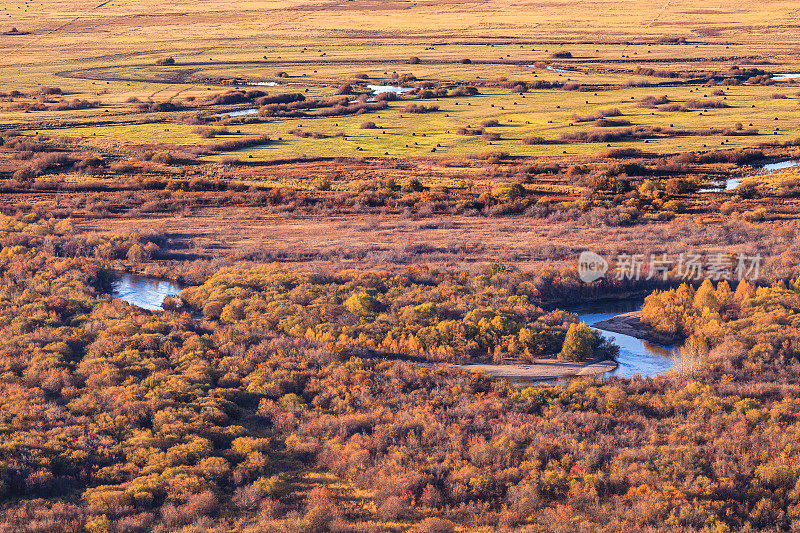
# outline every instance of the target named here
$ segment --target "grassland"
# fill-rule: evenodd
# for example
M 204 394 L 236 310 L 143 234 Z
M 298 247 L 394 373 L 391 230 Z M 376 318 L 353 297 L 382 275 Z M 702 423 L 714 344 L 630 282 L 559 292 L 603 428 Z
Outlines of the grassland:
M 317 157 L 463 157 L 497 150 L 519 157 L 560 156 L 595 156 L 609 148 L 642 145 L 642 140 L 563 144 L 560 136 L 595 128 L 591 122 L 576 124 L 573 118 L 613 107 L 633 126 L 672 127 L 697 132 L 714 128 L 726 130 L 741 122 L 759 135 L 690 134 L 648 140 L 647 151 L 666 154 L 722 146 L 734 148 L 797 138 L 800 121 L 798 86 L 790 82 L 729 87 L 724 73 L 734 66 L 775 74 L 800 70 L 792 35 L 793 13 L 784 3 L 771 2 L 741 21 L 731 6 L 667 4 L 654 13 L 648 2 L 588 3 L 593 32 L 580 32 L 581 23 L 551 5 L 527 1 L 510 8 L 481 3 L 443 7 L 429 3 L 348 4 L 346 10 L 332 4 L 250 2 L 231 7 L 204 3 L 202 11 L 191 3 L 109 2 L 102 4 L 55 2 L 2 6 L 10 25 L 27 34 L 1 36 L 0 47 L 5 50 L 0 91 L 33 93 L 43 86 L 59 86 L 65 94 L 56 100 L 86 99 L 98 107 L 73 111 L 27 111 L 23 97 L 0 107 L 0 122 L 19 129 L 80 139 L 87 147 L 124 149 L 151 143 L 186 145 L 202 143 L 178 117 L 191 113 L 217 114 L 249 106 L 209 106 L 206 97 L 240 85 L 263 82 L 278 83 L 276 87 L 257 86 L 272 95 L 300 91 L 308 98 L 330 98 L 343 84 L 352 84 L 356 94 L 370 92 L 366 85 L 449 86 L 468 84 L 480 88 L 479 97 L 423 99 L 440 109 L 420 116 L 402 112 L 406 105 L 420 99 L 408 94 L 379 113 L 340 117 L 233 120 L 235 135 L 267 134 L 276 141 L 268 146 L 208 157 L 268 161 Z M 724 89 L 727 108 L 673 112 L 637 107 L 642 97 L 667 95 L 671 103 L 702 99 L 716 87 Z M 182 112 L 144 114 L 132 112 L 131 100 L 182 103 Z M 473 126 L 495 119 L 501 126 L 486 128 L 497 140 L 457 134 L 458 129 Z M 299 128 L 330 136 L 326 139 L 298 138 L 287 132 Z M 511 83 L 528 83 L 529 93 L 511 93 Z M 552 144 L 524 145 L 525 137 L 541 137 Z M 359 129 L 367 118 L 378 125 L 379 131 Z M 534 89 L 536 82 L 558 85 L 552 89 Z M 163 57 L 174 58 L 174 65 L 155 65 Z M 397 79 L 413 74 L 404 84 Z

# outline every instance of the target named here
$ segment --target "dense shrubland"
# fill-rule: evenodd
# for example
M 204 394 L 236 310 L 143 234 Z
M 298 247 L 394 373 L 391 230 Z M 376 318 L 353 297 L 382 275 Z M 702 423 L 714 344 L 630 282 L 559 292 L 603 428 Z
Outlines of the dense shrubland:
M 552 163 L 546 169 L 498 150 L 450 163 L 468 172 L 479 167 L 489 175 L 477 185 L 471 178 L 440 184 L 412 171 L 409 179 L 341 179 L 341 171 L 314 180 L 301 175 L 288 186 L 258 182 L 260 163 L 253 164 L 235 152 L 275 143 L 269 136 L 246 136 L 221 124 L 197 124 L 191 132 L 212 141 L 201 144 L 144 149 L 131 156 L 97 150 L 86 150 L 70 140 L 8 131 L 0 133 L 0 160 L 5 166 L 0 175 L 0 190 L 9 193 L 70 193 L 69 205 L 54 208 L 105 218 L 123 213 L 190 213 L 209 207 L 249 206 L 263 208 L 265 212 L 291 214 L 391 214 L 413 219 L 455 215 L 494 217 L 517 216 L 611 226 L 630 226 L 670 220 L 679 215 L 706 213 L 711 206 L 696 192 L 746 171 L 733 166 L 753 165 L 794 148 L 797 141 L 748 149 L 713 150 L 661 156 L 632 147 L 607 149 L 600 160 L 572 164 Z M 798 185 L 790 178 L 763 183 L 747 181 L 725 199 L 723 213 L 745 221 L 764 222 L 794 212 L 793 205 L 772 200 L 798 197 Z M 667 136 L 685 133 L 671 128 L 659 131 L 638 127 L 604 127 L 566 135 L 578 142 L 633 136 Z M 404 161 L 387 162 L 364 159 L 335 160 L 339 167 L 375 169 L 371 176 L 382 174 L 376 170 L 391 167 L 398 173 L 417 168 Z M 501 124 L 495 118 L 456 130 L 460 134 L 482 137 L 490 142 L 500 138 Z M 324 132 L 296 127 L 287 132 L 298 137 L 316 139 L 344 136 L 343 131 Z M 752 135 L 756 131 L 737 124 L 721 132 L 727 135 Z M 199 159 L 205 155 L 224 154 L 221 169 Z M 27 203 L 7 203 L 2 209 L 9 214 L 27 209 Z M 537 144 L 554 142 L 532 136 L 522 142 Z M 371 120 L 363 120 L 364 129 L 383 128 Z M 693 131 L 697 135 L 714 135 L 719 131 Z M 280 259 L 280 254 L 264 255 L 263 260 Z
M 791 307 L 795 305 L 800 285 L 799 281 L 780 281 L 769 287 L 757 287 L 746 280 L 737 284 L 734 291 L 724 279 L 715 286 L 707 279 L 697 289 L 685 283 L 676 288 L 655 292 L 646 298 L 642 311 L 642 319 L 654 332 L 667 338 L 686 340 L 695 355 L 705 356 L 709 349 L 733 339 L 750 344 L 761 335 L 774 340 L 782 337 L 787 347 L 794 344 L 794 319 Z M 785 331 L 780 330 L 782 323 L 790 327 Z
M 475 277 L 414 267 L 400 273 L 344 271 L 331 275 L 289 271 L 277 266 L 222 270 L 200 286 L 186 289 L 180 294 L 183 300 L 207 319 L 284 333 L 324 344 L 335 352 L 404 354 L 425 360 L 455 362 L 502 360 L 509 357 L 527 359 L 552 356 L 561 351 L 567 328 L 575 319 L 561 312 L 546 312 L 534 302 L 541 300 L 541 293 L 530 276 L 505 271 L 500 264 L 491 273 Z M 591 348 L 575 350 L 578 355 L 569 358 L 583 359 L 609 350 L 591 333 Z
M 350 23 L 366 8 L 363 2 L 286 5 L 277 19 L 294 21 L 291 43 L 274 23 L 219 3 L 217 11 L 145 13 L 93 34 L 121 12 L 113 3 L 75 18 L 63 1 L 55 14 L 40 10 L 33 37 L 13 28 L 0 107 L 0 532 L 161 533 L 299 532 L 526 533 L 549 531 L 800 531 L 800 173 L 763 173 L 757 165 L 797 158 L 797 80 L 774 81 L 773 74 L 797 71 L 790 46 L 792 24 L 776 24 L 765 38 L 747 19 L 723 26 L 721 12 L 669 4 L 654 23 L 652 6 L 625 5 L 624 16 L 587 31 L 585 9 L 576 30 L 562 14 L 531 17 L 515 2 L 512 18 L 490 5 L 476 25 L 449 15 L 423 20 L 430 3 L 366 6 L 377 14 L 361 30 Z M 615 351 L 564 307 L 609 296 L 636 298 L 650 292 L 641 316 L 651 338 L 684 342 L 676 372 L 652 379 L 581 380 L 525 387 L 454 367 L 460 363 L 564 364 L 612 355 Z M 579 281 L 573 263 L 588 248 L 617 265 L 624 254 L 747 253 L 765 257 L 760 283 L 675 285 L 658 279 Z M 183 295 L 167 299 L 164 312 L 151 313 L 110 298 L 110 281 L 120 270 L 183 282 Z M 197 46 L 180 46 L 176 29 L 189 26 Z M 398 84 L 403 91 L 374 94 L 367 84 Z M 26 5 L 9 16 L 37 17 L 36 7 Z M 70 50 L 73 36 L 93 46 Z M 652 37 L 636 36 L 639 19 Z M 231 46 L 231 34 L 253 46 Z M 383 11 L 403 9 L 395 21 Z M 508 23 L 527 28 L 520 37 Z M 561 33 L 573 43 L 552 42 Z
M 102 261 L 76 251 L 63 258 L 61 248 L 74 237 L 70 221 L 24 216 L 0 219 L 0 354 L 1 418 L 0 529 L 4 531 L 303 531 L 400 531 L 422 523 L 426 531 L 487 528 L 554 531 L 673 529 L 715 531 L 792 529 L 800 518 L 796 441 L 800 438 L 797 283 L 758 288 L 743 284 L 733 292 L 723 284 L 656 294 L 647 304 L 678 309 L 682 331 L 703 338 L 707 351 L 697 341 L 690 355 L 701 361 L 670 377 L 519 387 L 481 375 L 331 351 L 318 341 L 303 338 L 311 317 L 338 327 L 360 327 L 367 343 L 374 323 L 393 312 L 398 326 L 421 328 L 458 317 L 461 305 L 500 310 L 511 317 L 554 318 L 543 333 L 561 329 L 567 314 L 545 314 L 525 302 L 526 277 L 499 267 L 477 278 L 418 268 L 396 276 L 378 272 L 347 272 L 326 276 L 267 267 L 223 271 L 183 293 L 190 305 L 217 306 L 201 321 L 184 310 L 154 314 L 111 300 L 101 292 L 109 277 Z M 563 357 L 590 340 L 575 326 Z

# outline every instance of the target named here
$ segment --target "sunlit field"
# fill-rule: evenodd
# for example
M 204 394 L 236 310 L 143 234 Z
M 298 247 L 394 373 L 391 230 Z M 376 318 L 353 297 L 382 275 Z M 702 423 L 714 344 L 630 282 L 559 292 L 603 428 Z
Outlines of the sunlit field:
M 631 146 L 631 141 L 559 143 L 562 136 L 594 128 L 591 121 L 575 124 L 575 117 L 589 117 L 607 108 L 618 108 L 629 125 L 689 130 L 678 136 L 648 139 L 648 152 L 669 153 L 720 146 L 740 147 L 794 138 L 798 132 L 798 91 L 790 79 L 783 83 L 729 87 L 727 83 L 747 80 L 746 69 L 758 69 L 770 76 L 799 70 L 791 37 L 792 12 L 781 2 L 762 4 L 757 15 L 721 5 L 667 5 L 654 12 L 646 2 L 587 4 L 592 29 L 581 35 L 579 28 L 589 26 L 554 6 L 526 3 L 498 10 L 490 4 L 459 5 L 445 10 L 432 3 L 366 5 L 354 1 L 341 11 L 334 5 L 247 3 L 236 7 L 183 4 L 108 2 L 100 5 L 59 3 L 2 6 L 9 25 L 25 35 L 4 35 L 3 90 L 31 93 L 43 86 L 58 86 L 64 93 L 53 101 L 87 100 L 96 106 L 79 110 L 34 110 L 25 97 L 8 99 L 0 112 L 0 119 L 19 128 L 73 137 L 92 147 L 138 145 L 152 140 L 179 145 L 200 143 L 185 124 L 187 115 L 211 115 L 257 107 L 254 102 L 231 106 L 209 105 L 210 95 L 265 82 L 271 86 L 252 86 L 271 95 L 298 92 L 309 98 L 330 99 L 349 83 L 354 100 L 359 94 L 372 95 L 368 85 L 433 88 L 466 85 L 477 87 L 481 95 L 468 98 L 421 98 L 408 92 L 382 112 L 325 118 L 243 117 L 218 122 L 235 124 L 233 135 L 267 134 L 275 141 L 272 146 L 220 155 L 264 161 L 315 156 L 440 157 L 471 155 L 500 150 L 513 156 L 596 155 L 608 147 Z M 664 95 L 672 102 L 700 101 L 701 106 L 686 113 L 638 107 L 643 97 Z M 132 102 L 172 102 L 183 109 L 153 116 L 132 112 Z M 488 120 L 497 120 L 501 126 L 487 128 L 487 137 L 458 135 L 459 128 L 474 128 Z M 402 112 L 411 103 L 434 105 L 438 110 L 418 115 Z M 731 136 L 721 134 L 739 123 L 758 134 Z M 298 138 L 287 132 L 299 129 L 323 138 Z M 703 109 L 709 101 L 725 100 L 725 109 Z M 547 145 L 524 145 L 524 138 L 542 138 Z M 359 127 L 367 119 L 379 128 L 365 132 Z M 726 92 L 722 99 L 710 95 L 716 87 Z M 743 69 L 738 79 L 731 77 L 731 67 Z M 526 92 L 515 92 L 513 84 L 525 84 Z M 155 64 L 168 56 L 175 64 Z M 691 30 L 682 24 L 689 17 Z
M 208 1 L 98 0 L 0 3 L 0 533 L 490 533 L 681 531 L 712 533 L 800 530 L 800 11 L 796 2 L 602 1 Z

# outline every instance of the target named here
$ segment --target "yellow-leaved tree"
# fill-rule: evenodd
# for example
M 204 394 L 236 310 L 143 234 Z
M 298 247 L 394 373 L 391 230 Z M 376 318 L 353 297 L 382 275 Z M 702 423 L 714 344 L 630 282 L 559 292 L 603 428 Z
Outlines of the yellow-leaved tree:
M 595 336 L 587 325 L 583 323 L 577 324 L 573 323 L 569 327 L 560 353 L 558 359 L 569 361 L 584 361 L 592 355 Z

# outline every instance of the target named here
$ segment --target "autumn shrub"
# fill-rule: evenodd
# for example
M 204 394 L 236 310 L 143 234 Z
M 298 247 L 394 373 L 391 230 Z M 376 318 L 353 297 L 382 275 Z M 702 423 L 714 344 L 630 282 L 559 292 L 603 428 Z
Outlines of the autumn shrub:
M 66 167 L 72 164 L 72 160 L 67 153 L 52 152 L 36 158 L 31 161 L 30 167 L 36 174 L 41 174 L 53 169 Z
M 522 144 L 529 145 L 541 145 L 548 144 L 548 141 L 542 137 L 533 135 L 529 135 L 522 138 Z
M 682 104 L 678 103 L 672 103 L 659 106 L 658 109 L 665 112 L 684 112 L 702 109 L 717 109 L 730 107 L 725 101 L 719 100 L 713 100 L 705 99 L 701 100 L 697 99 L 689 99 Z
M 460 85 L 449 91 L 448 96 L 453 97 L 457 97 L 474 96 L 480 94 L 477 88 L 473 86 Z
M 139 102 L 134 105 L 136 111 L 142 113 L 170 112 L 182 110 L 184 108 L 180 103 L 172 102 Z
M 12 175 L 12 179 L 18 182 L 28 182 L 34 180 L 36 177 L 36 172 L 31 168 L 22 168 L 14 171 Z
M 459 127 L 456 132 L 460 135 L 483 135 L 485 132 L 484 128 Z
M 266 135 L 259 135 L 255 136 L 250 136 L 236 139 L 232 139 L 216 143 L 197 146 L 194 150 L 197 154 L 229 152 L 253 147 L 266 145 L 271 142 L 271 138 Z
M 582 131 L 571 133 L 562 133 L 559 139 L 563 142 L 576 143 L 618 142 L 629 140 L 654 138 L 662 136 L 670 136 L 681 135 L 685 133 L 678 131 L 656 127 L 637 126 L 629 128 L 622 128 L 614 130 L 601 129 Z
M 84 109 L 88 109 L 100 107 L 99 101 L 90 101 L 83 99 L 73 99 L 75 100 L 62 102 L 52 105 L 49 109 L 56 111 L 79 110 Z
M 624 119 L 616 119 L 600 118 L 595 121 L 594 125 L 598 127 L 618 127 L 631 126 L 631 121 Z
M 283 93 L 278 95 L 266 96 L 262 96 L 256 99 L 257 106 L 265 106 L 273 104 L 288 104 L 298 102 L 304 102 L 307 98 L 301 93 Z
M 590 122 L 599 120 L 604 118 L 611 117 L 621 116 L 622 115 L 621 111 L 617 108 L 610 108 L 605 110 L 601 110 L 591 115 L 585 116 L 573 115 L 572 120 L 575 122 Z
M 665 95 L 661 96 L 646 96 L 641 98 L 637 103 L 638 107 L 647 108 L 657 108 L 658 106 L 670 103 L 669 98 Z
M 453 533 L 455 530 L 455 524 L 449 520 L 436 517 L 428 517 L 423 520 L 411 530 L 415 533 Z
M 303 138 L 307 138 L 322 139 L 330 136 L 326 134 L 321 132 L 315 132 L 303 130 L 299 128 L 291 128 L 287 133 Z
M 348 95 L 353 94 L 353 87 L 349 84 L 344 84 L 337 89 L 334 94 L 339 95 Z
M 57 87 L 44 87 L 44 86 L 40 88 L 39 92 L 44 95 L 59 95 L 63 94 L 63 90 L 61 88 Z M 21 96 L 21 93 L 19 93 L 18 96 Z
M 201 137 L 206 139 L 213 138 L 219 135 L 227 135 L 230 133 L 228 129 L 223 127 L 219 128 L 209 127 L 200 127 L 193 130 L 193 134 L 194 133 Z
M 519 529 L 605 529 L 610 523 L 629 531 L 672 529 L 750 531 L 790 530 L 797 475 L 795 442 L 800 432 L 800 403 L 793 392 L 800 375 L 798 361 L 800 280 L 786 276 L 773 283 L 710 281 L 662 289 L 646 297 L 641 320 L 651 334 L 675 335 L 696 361 L 690 374 L 681 363 L 675 371 L 652 377 L 567 380 L 530 386 L 455 367 L 406 361 L 408 352 L 459 363 L 447 350 L 473 343 L 475 358 L 530 361 L 544 354 L 586 354 L 585 346 L 600 343 L 592 355 L 605 358 L 601 341 L 571 313 L 556 309 L 567 295 L 608 295 L 613 287 L 631 289 L 610 278 L 586 288 L 569 268 L 526 272 L 498 262 L 473 272 L 419 266 L 395 270 L 304 271 L 263 264 L 229 269 L 210 265 L 184 293 L 190 301 L 182 310 L 153 313 L 111 298 L 109 284 L 135 239 L 111 233 L 84 235 L 73 221 L 42 212 L 0 216 L 0 338 L 3 427 L 1 531 L 336 531 L 401 528 L 423 532 Z M 344 304 L 352 295 L 364 293 L 381 304 L 366 315 L 350 313 Z M 215 319 L 231 303 L 242 310 L 230 322 Z M 573 250 L 550 249 L 545 257 L 573 260 Z M 672 226 L 681 240 L 692 238 L 690 223 Z M 724 227 L 733 243 L 742 223 Z M 219 307 L 207 316 L 198 313 L 214 301 Z M 397 186 L 387 182 L 371 186 L 394 191 Z M 712 227 L 694 233 L 707 239 Z
M 371 294 L 365 291 L 359 291 L 350 296 L 345 302 L 345 308 L 350 312 L 354 314 L 364 315 L 369 314 L 378 309 L 379 303 Z
M 593 342 L 594 336 L 589 327 L 584 324 L 571 324 L 566 334 L 563 346 L 558 356 L 559 359 L 570 361 L 583 361 L 592 356 L 593 350 Z
M 375 95 L 374 100 L 378 102 L 382 102 L 397 101 L 399 98 L 398 93 L 391 91 L 387 92 L 381 92 Z
M 743 212 L 742 215 L 746 220 L 753 222 L 763 221 L 769 219 L 769 213 L 767 209 L 762 207 L 756 209 Z
M 643 157 L 647 155 L 638 148 L 615 148 L 607 151 L 602 155 L 605 157 L 611 159 L 624 159 L 638 157 Z
M 433 105 L 426 106 L 412 103 L 404 107 L 403 112 L 407 113 L 416 114 L 422 114 L 439 110 L 439 106 Z

